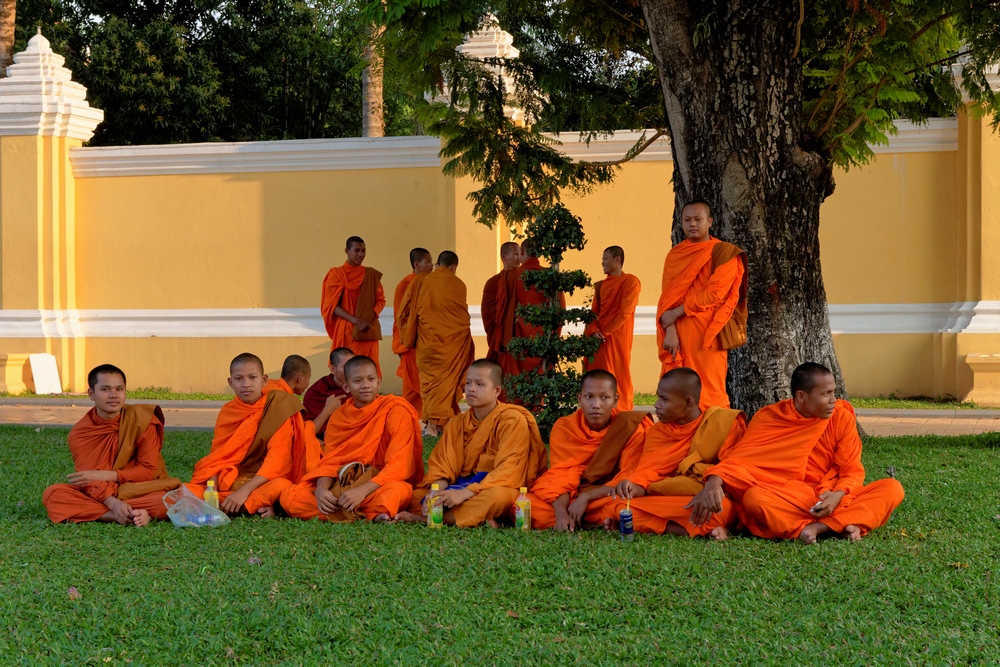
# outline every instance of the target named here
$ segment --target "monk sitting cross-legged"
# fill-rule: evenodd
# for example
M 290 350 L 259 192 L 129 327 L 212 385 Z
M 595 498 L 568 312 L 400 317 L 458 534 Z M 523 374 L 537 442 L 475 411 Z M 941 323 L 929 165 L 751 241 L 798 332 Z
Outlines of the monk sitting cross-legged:
M 323 282 L 321 302 L 321 311 L 328 335 L 332 342 L 331 350 L 341 347 L 348 347 L 357 354 L 371 357 L 378 367 L 379 361 L 379 342 L 382 338 L 379 315 L 384 308 L 386 301 L 381 279 L 382 273 L 373 268 L 362 266 L 366 255 L 366 244 L 360 237 L 352 236 L 347 239 L 345 251 L 347 259 L 343 266 L 331 268 Z
M 605 279 L 596 283 L 592 309 L 597 319 L 586 326 L 585 334 L 599 338 L 602 342 L 592 362 L 584 361 L 585 370 L 604 369 L 616 377 L 620 397 L 618 407 L 623 410 L 632 410 L 634 403 L 634 392 L 630 367 L 634 328 L 634 318 L 641 287 L 639 280 L 633 275 L 623 273 L 624 251 L 620 246 L 611 246 L 604 251 L 602 259 L 602 269 L 606 275 Z
M 425 435 L 436 438 L 446 423 L 459 412 L 458 402 L 461 398 L 466 371 L 474 359 L 474 346 L 471 334 L 466 285 L 455 275 L 458 265 L 458 256 L 452 251 L 443 251 L 438 258 L 436 269 L 432 272 L 417 275 L 410 284 L 400 306 L 401 337 L 402 345 L 416 349 L 416 362 L 419 370 L 422 415 L 427 427 Z
M 312 424 L 305 422 L 301 414 L 302 406 L 296 397 L 271 385 L 264 387 L 267 380 L 261 360 L 253 354 L 243 352 L 231 361 L 229 384 L 237 396 L 222 408 L 216 421 L 210 453 L 197 462 L 188 488 L 199 497 L 203 496 L 208 481 L 213 480 L 220 497 L 220 509 L 234 516 L 242 511 L 263 516 L 274 516 L 273 506 L 283 489 L 299 481 L 304 474 L 318 463 L 322 447 L 316 438 Z
M 407 274 L 396 287 L 394 294 L 394 321 L 392 335 L 392 351 L 400 357 L 396 375 L 402 379 L 402 395 L 414 408 L 419 414 L 422 409 L 420 375 L 416 360 L 416 350 L 401 343 L 401 336 L 400 315 L 403 298 L 410 284 L 418 274 L 429 273 L 434 270 L 434 263 L 430 252 L 423 248 L 414 248 L 410 251 L 409 258 L 412 269 L 412 273 Z
M 280 505 L 289 516 L 305 519 L 316 518 L 337 522 L 350 522 L 362 517 L 375 521 L 387 520 L 409 505 L 413 485 L 423 480 L 423 445 L 419 421 L 413 407 L 399 396 L 378 396 L 380 381 L 373 360 L 363 356 L 356 356 L 347 362 L 345 369 L 350 395 L 349 400 L 331 417 L 327 431 L 326 452 L 318 465 L 297 484 L 281 492 Z
M 332 413 L 341 406 L 346 396 L 346 383 L 343 370 L 347 361 L 356 354 L 349 348 L 340 347 L 335 349 L 330 353 L 328 367 L 330 374 L 319 379 L 308 388 L 303 396 L 304 415 L 305 419 L 314 423 L 317 438 L 323 439 L 326 423 Z
M 481 303 L 481 313 L 489 350 L 487 358 L 500 364 L 505 375 L 520 373 L 516 359 L 505 351 L 505 344 L 513 336 L 517 290 L 519 279 L 518 269 L 521 263 L 520 246 L 513 242 L 506 242 L 501 245 L 500 252 L 502 270 L 485 282 Z
M 607 484 L 621 471 L 632 469 L 639 460 L 647 430 L 654 424 L 646 412 L 623 412 L 616 408 L 619 401 L 615 377 L 605 370 L 591 370 L 583 376 L 576 413 L 556 420 L 550 436 L 550 468 L 532 485 L 530 494 L 532 526 L 537 529 L 553 528 L 561 532 L 573 532 L 578 528 L 599 526 L 603 523 L 605 506 L 612 501 L 611 495 L 614 487 Z
M 701 408 L 720 406 L 728 408 L 730 404 L 725 384 L 728 368 L 728 350 L 745 342 L 747 314 L 746 299 L 747 274 L 745 253 L 738 247 L 709 236 L 713 220 L 707 203 L 695 200 L 682 209 L 682 228 L 686 238 L 671 249 L 665 260 L 662 279 L 662 291 L 657 308 L 657 342 L 662 374 L 674 368 L 684 367 L 695 370 L 702 380 Z
M 308 360 L 299 355 L 289 355 L 283 363 L 280 380 L 268 380 L 268 385 L 272 388 L 279 389 L 295 396 L 303 395 L 310 385 L 311 373 L 311 365 Z
M 168 476 L 161 452 L 163 439 L 163 414 L 159 407 L 151 405 L 126 405 L 126 380 L 124 372 L 109 364 L 97 367 L 88 374 L 89 396 L 95 405 L 69 432 L 68 440 L 76 471 L 68 476 L 69 484 L 50 485 L 43 494 L 42 501 L 52 521 L 57 523 L 65 521 L 80 522 L 92 521 L 115 522 L 125 525 L 145 526 L 151 518 L 166 519 L 166 508 L 162 501 L 164 494 L 180 485 L 179 480 Z
M 607 507 L 606 528 L 616 528 L 620 510 L 631 504 L 635 531 L 662 534 L 666 533 L 693 537 L 708 535 L 717 540 L 725 540 L 728 535 L 726 527 L 733 515 L 733 505 L 726 499 L 720 512 L 711 520 L 696 526 L 690 522 L 690 508 L 693 497 L 702 488 L 701 477 L 708 465 L 715 462 L 720 450 L 739 441 L 747 427 L 745 417 L 741 411 L 715 407 L 702 412 L 699 407 L 701 385 L 698 375 L 692 369 L 680 368 L 664 374 L 657 387 L 657 402 L 655 408 L 659 422 L 647 432 L 641 457 L 634 469 L 622 472 L 614 479 L 617 502 Z
M 756 412 L 742 441 L 720 453 L 721 463 L 706 470 L 706 486 L 693 501 L 692 522 L 699 523 L 718 510 L 727 494 L 738 503 L 739 518 L 753 534 L 764 538 L 795 539 L 811 545 L 823 534 L 840 535 L 857 542 L 871 530 L 884 525 L 904 497 L 903 487 L 896 479 L 883 479 L 864 486 L 865 470 L 861 461 L 862 444 L 857 430 L 854 410 L 848 402 L 835 398 L 836 384 L 833 374 L 820 364 L 805 363 L 793 372 L 791 383 L 792 398 L 766 407 Z
M 426 504 L 422 502 L 433 484 L 438 484 L 443 500 L 445 524 L 466 527 L 476 526 L 485 522 L 492 526 L 497 526 L 496 518 L 507 516 L 518 495 L 520 487 L 529 487 L 545 469 L 546 451 L 534 418 L 525 408 L 499 402 L 498 398 L 502 381 L 502 371 L 496 363 L 481 358 L 473 363 L 466 373 L 465 393 L 469 411 L 452 419 L 447 425 L 441 438 L 431 453 L 424 481 L 415 489 L 409 509 L 397 515 L 397 519 L 410 522 L 426 522 Z

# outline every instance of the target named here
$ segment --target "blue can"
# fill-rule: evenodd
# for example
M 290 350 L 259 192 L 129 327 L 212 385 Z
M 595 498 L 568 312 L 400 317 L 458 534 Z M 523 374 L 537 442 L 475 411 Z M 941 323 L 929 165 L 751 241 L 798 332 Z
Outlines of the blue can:
M 620 511 L 619 520 L 619 531 L 621 540 L 625 542 L 631 542 L 634 536 L 633 517 L 633 512 L 629 509 L 624 509 Z

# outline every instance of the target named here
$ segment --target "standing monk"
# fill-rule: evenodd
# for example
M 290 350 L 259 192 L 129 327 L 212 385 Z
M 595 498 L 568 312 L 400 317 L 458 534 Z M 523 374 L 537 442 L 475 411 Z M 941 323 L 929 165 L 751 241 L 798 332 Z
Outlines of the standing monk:
M 422 413 L 427 428 L 425 435 L 437 437 L 448 421 L 459 413 L 458 402 L 462 396 L 466 371 L 474 359 L 474 347 L 471 333 L 466 286 L 455 274 L 458 264 L 458 257 L 453 251 L 444 251 L 438 256 L 437 267 L 432 273 L 419 274 L 411 283 L 401 303 L 401 344 L 416 350 L 416 362 L 420 373 Z
M 543 269 L 536 255 L 531 240 L 527 239 L 521 243 L 521 264 L 517 271 L 518 280 L 516 285 L 515 306 L 524 306 L 543 305 L 547 303 L 546 297 L 534 287 L 528 288 L 524 282 L 524 273 L 528 271 L 534 271 Z M 512 336 L 520 338 L 534 338 L 542 335 L 543 331 L 542 327 L 531 325 L 520 317 L 515 317 Z M 536 357 L 519 357 L 517 361 L 519 373 L 540 369 L 541 359 Z M 504 348 L 509 343 L 510 339 L 505 333 L 502 341 Z M 560 292 L 560 303 L 565 308 L 565 296 Z M 501 301 L 498 290 L 498 306 Z
M 164 494 L 180 485 L 180 481 L 167 475 L 162 453 L 164 415 L 157 405 L 126 405 L 126 380 L 124 372 L 111 364 L 97 366 L 88 375 L 88 395 L 95 405 L 69 432 L 68 443 L 76 471 L 67 476 L 69 483 L 49 486 L 43 493 L 42 500 L 52 522 L 115 522 L 125 525 L 145 526 L 153 518 L 166 519 L 166 508 L 162 501 Z
M 521 261 L 519 244 L 512 242 L 505 242 L 500 249 L 500 256 L 503 268 L 499 273 L 488 280 L 484 287 L 481 303 L 482 318 L 489 349 L 487 359 L 497 362 L 503 370 L 504 374 L 517 374 L 519 370 L 516 360 L 505 351 L 505 343 L 513 336 L 518 278 L 518 271 Z
M 664 264 L 661 295 L 657 309 L 657 338 L 662 374 L 674 368 L 686 367 L 695 370 L 702 380 L 701 406 L 703 410 L 713 406 L 730 407 L 725 385 L 728 367 L 728 350 L 746 342 L 746 293 L 747 277 L 745 253 L 736 246 L 711 237 L 709 233 L 712 223 L 711 210 L 706 202 L 696 201 L 686 205 L 682 211 L 682 228 L 686 238 L 670 250 Z
M 573 532 L 578 528 L 601 525 L 604 518 L 604 509 L 612 500 L 613 485 L 608 484 L 620 471 L 634 468 L 639 459 L 647 432 L 653 424 L 646 412 L 624 412 L 615 407 L 620 404 L 614 376 L 605 370 L 590 370 L 582 377 L 577 412 L 557 420 L 550 435 L 550 467 L 530 489 L 532 527 L 539 529 L 552 528 L 561 532 Z
M 546 469 L 546 451 L 533 415 L 522 407 L 503 403 L 498 400 L 502 383 L 502 371 L 497 363 L 480 358 L 467 370 L 465 390 L 469 411 L 452 419 L 447 425 L 441 438 L 430 455 L 427 472 L 422 483 L 416 488 L 408 511 L 400 512 L 396 518 L 408 522 L 426 522 L 426 505 L 422 503 L 433 484 L 438 484 L 443 500 L 445 524 L 466 527 L 476 526 L 485 522 L 495 527 L 497 518 L 508 515 L 521 487 L 529 487 Z
M 628 412 L 634 407 L 634 394 L 630 366 L 634 327 L 634 317 L 641 287 L 639 279 L 633 275 L 623 273 L 624 251 L 620 246 L 611 246 L 604 251 L 602 258 L 602 269 L 606 275 L 605 279 L 596 283 L 592 309 L 597 319 L 586 327 L 585 334 L 599 338 L 602 342 L 592 362 L 583 361 L 585 370 L 596 369 L 606 370 L 616 378 L 619 396 L 618 408 Z
M 412 348 L 402 345 L 400 337 L 400 318 L 401 304 L 405 292 L 416 275 L 433 271 L 434 265 L 432 257 L 429 251 L 423 248 L 415 248 L 410 251 L 409 258 L 412 269 L 412 273 L 405 276 L 396 287 L 394 295 L 394 322 L 392 336 L 392 351 L 400 357 L 396 375 L 402 379 L 402 395 L 414 408 L 418 413 L 423 409 L 420 394 L 420 377 L 416 362 L 416 351 Z
M 356 355 L 345 366 L 351 398 L 330 419 L 325 454 L 318 464 L 300 483 L 285 489 L 280 496 L 281 507 L 292 517 L 307 519 L 316 518 L 337 522 L 350 522 L 362 517 L 375 521 L 387 520 L 409 504 L 413 485 L 423 479 L 423 444 L 418 417 L 411 405 L 399 396 L 378 396 L 380 382 L 373 360 Z
M 716 462 L 720 451 L 737 443 L 747 429 L 743 412 L 714 406 L 702 412 L 699 406 L 701 382 L 694 370 L 680 368 L 667 372 L 658 383 L 656 410 L 658 421 L 647 433 L 642 455 L 634 469 L 621 473 L 616 479 L 615 496 L 620 500 L 606 509 L 606 528 L 616 527 L 620 510 L 627 507 L 630 499 L 635 531 L 662 534 L 686 535 L 692 537 L 708 535 L 719 541 L 728 537 L 727 526 L 733 515 L 732 503 L 724 499 L 722 510 L 709 521 L 694 526 L 690 521 L 690 508 L 694 495 L 703 488 L 701 478 L 708 465 Z
M 295 396 L 272 385 L 265 387 L 267 380 L 261 360 L 253 354 L 243 352 L 231 361 L 229 383 L 237 397 L 222 407 L 217 419 L 210 453 L 197 462 L 188 488 L 201 498 L 209 480 L 214 481 L 220 500 L 220 509 L 232 515 L 244 512 L 266 516 L 274 516 L 273 506 L 283 489 L 299 481 L 304 474 L 318 463 L 321 453 L 320 443 L 316 440 L 313 427 L 305 422 L 301 414 L 302 404 Z
M 381 281 L 382 274 L 373 268 L 362 266 L 366 253 L 365 243 L 360 237 L 352 236 L 347 239 L 345 251 L 347 259 L 343 266 L 331 268 L 323 283 L 321 310 L 328 334 L 332 341 L 331 350 L 341 347 L 349 347 L 355 354 L 371 357 L 378 367 L 379 342 L 382 338 L 379 316 L 385 305 L 386 301 Z
M 340 407 L 346 394 L 346 381 L 344 377 L 344 367 L 347 361 L 356 354 L 349 348 L 337 348 L 332 351 L 329 356 L 328 368 L 330 373 L 317 381 L 307 389 L 302 400 L 304 407 L 304 419 L 313 422 L 317 437 L 322 441 L 327 421 L 332 413 Z
M 811 545 L 822 534 L 838 534 L 857 542 L 871 530 L 884 525 L 905 496 L 898 480 L 886 478 L 864 486 L 865 471 L 861 461 L 862 444 L 857 430 L 855 413 L 850 403 L 835 398 L 836 384 L 833 373 L 819 364 L 805 363 L 793 372 L 791 383 L 793 398 L 765 407 L 756 413 L 742 441 L 720 453 L 721 463 L 707 469 L 705 488 L 694 498 L 691 519 L 696 524 L 707 521 L 728 495 L 743 506 L 737 508 L 741 520 L 754 535 L 766 538 L 797 539 Z

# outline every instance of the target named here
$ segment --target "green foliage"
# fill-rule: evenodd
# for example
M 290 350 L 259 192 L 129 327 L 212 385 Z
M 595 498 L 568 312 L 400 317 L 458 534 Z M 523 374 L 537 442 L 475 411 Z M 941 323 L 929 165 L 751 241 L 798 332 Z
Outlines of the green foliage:
M 548 664 L 690 664 L 823 665 L 990 664 L 999 652 L 995 511 L 982 512 L 983 499 L 994 498 L 1000 469 L 997 436 L 878 438 L 865 442 L 864 459 L 870 482 L 894 464 L 908 496 L 889 522 L 857 544 L 832 539 L 810 547 L 738 537 L 722 543 L 638 534 L 630 545 L 601 530 L 566 535 L 553 532 L 447 528 L 436 531 L 413 525 L 331 525 L 317 521 L 238 519 L 224 529 L 176 529 L 162 522 L 138 530 L 103 524 L 51 525 L 40 502 L 43 489 L 73 471 L 65 443 L 67 430 L 1 426 L 0 460 L 7 483 L 0 488 L 0 616 L 6 619 L 0 645 L 5 664 L 129 665 L 254 664 Z M 210 446 L 210 433 L 167 431 L 164 452 L 169 472 L 185 480 Z M 68 588 L 76 587 L 80 599 L 69 599 Z
M 540 292 L 551 293 L 565 293 L 571 295 L 577 290 L 590 286 L 591 282 L 587 273 L 582 270 L 564 271 L 549 268 L 540 270 L 527 270 L 522 273 L 522 280 L 528 288 L 537 288 Z

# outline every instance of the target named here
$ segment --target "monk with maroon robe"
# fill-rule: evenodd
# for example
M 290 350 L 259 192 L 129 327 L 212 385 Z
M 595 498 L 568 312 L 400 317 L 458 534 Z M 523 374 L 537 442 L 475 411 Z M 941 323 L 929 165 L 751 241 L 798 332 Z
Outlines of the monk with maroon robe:
M 518 271 L 521 261 L 520 248 L 518 244 L 513 242 L 506 242 L 500 247 L 501 271 L 486 282 L 481 301 L 481 313 L 489 350 L 486 358 L 499 364 L 505 374 L 517 374 L 519 370 L 516 360 L 505 349 L 505 341 L 509 341 L 513 336 L 518 278 Z

